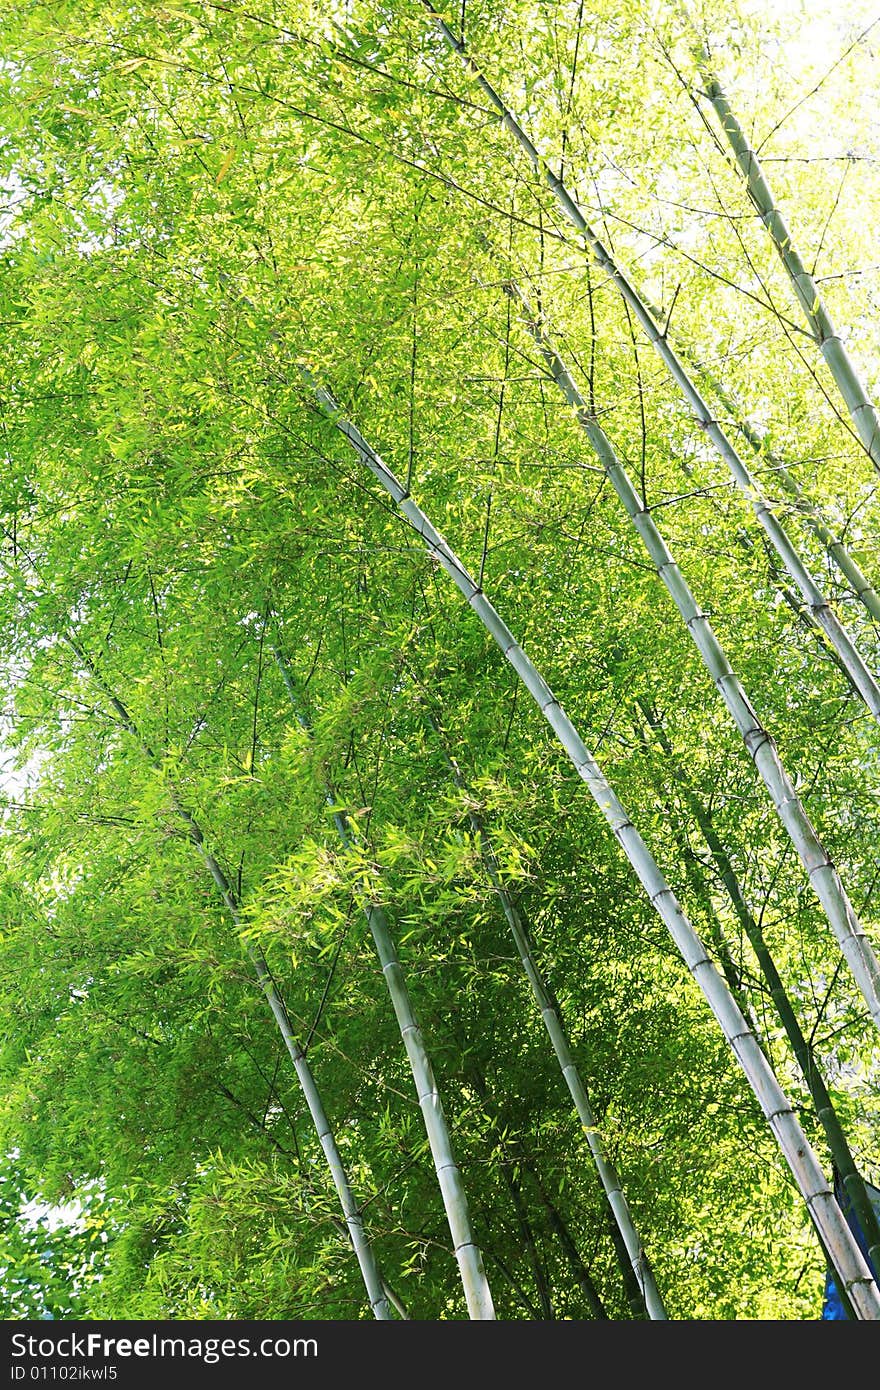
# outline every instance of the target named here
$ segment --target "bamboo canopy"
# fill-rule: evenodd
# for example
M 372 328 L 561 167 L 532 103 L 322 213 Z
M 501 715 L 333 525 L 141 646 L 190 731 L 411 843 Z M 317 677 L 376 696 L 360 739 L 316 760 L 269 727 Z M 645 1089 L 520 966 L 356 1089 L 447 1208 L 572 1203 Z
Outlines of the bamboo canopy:
M 343 1211 L 345 1226 L 355 1254 L 373 1315 L 378 1320 L 391 1320 L 390 1305 L 358 1204 L 353 1194 L 344 1164 L 315 1079 L 305 1054 L 294 1033 L 288 1013 L 263 953 L 255 942 L 249 941 L 247 948 L 259 986 L 266 999 L 293 1065 Z M 189 838 L 207 869 L 236 928 L 241 928 L 240 907 L 234 890 L 216 858 L 208 848 L 200 825 L 172 787 L 170 797 L 175 813 L 186 826 Z M 124 727 L 153 767 L 161 768 L 161 761 L 143 738 L 125 705 L 106 683 L 76 637 L 68 631 L 64 633 L 65 641 L 109 700 Z
M 619 5 L 616 0 L 439 0 L 47 6 L 3 1 L 0 76 L 0 438 L 0 1314 L 15 1320 L 381 1321 L 876 1320 L 880 1314 L 880 998 L 877 723 L 880 718 L 880 439 L 873 329 L 880 276 L 869 233 L 880 215 L 880 130 L 864 97 L 880 80 L 871 0 L 772 8 Z
M 548 184 L 564 214 L 580 233 L 595 263 L 609 276 L 664 363 L 701 428 L 724 461 L 752 507 L 769 540 L 817 623 L 829 638 L 852 681 L 874 718 L 880 721 L 880 687 L 856 645 L 800 557 L 760 485 L 717 422 L 699 390 L 644 301 L 590 225 L 561 179 L 551 170 L 516 117 L 429 1 L 421 0 L 433 16 L 448 46 L 458 55 L 502 117 L 503 123 L 529 158 L 536 173 Z

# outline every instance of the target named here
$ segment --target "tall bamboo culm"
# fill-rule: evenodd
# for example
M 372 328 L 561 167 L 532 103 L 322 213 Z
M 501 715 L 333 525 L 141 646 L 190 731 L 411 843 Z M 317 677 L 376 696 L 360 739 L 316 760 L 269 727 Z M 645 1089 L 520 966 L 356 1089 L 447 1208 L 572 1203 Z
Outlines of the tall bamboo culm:
M 487 876 L 508 924 L 525 973 L 588 1143 L 602 1188 L 623 1242 L 628 1260 L 644 1301 L 650 1320 L 666 1320 L 667 1316 L 651 1266 L 634 1222 L 615 1167 L 610 1159 L 588 1095 L 587 1089 L 573 1055 L 559 1005 L 544 980 L 532 951 L 529 934 L 517 908 L 504 884 L 492 843 L 482 818 L 473 807 L 472 796 L 468 794 L 468 820 L 478 845 Z M 468 788 L 457 762 L 449 752 L 443 734 L 429 710 L 426 715 L 457 788 L 468 793 Z
M 389 495 L 432 556 L 448 574 L 516 672 L 560 742 L 612 830 L 656 912 L 666 926 L 696 984 L 702 992 L 749 1083 L 791 1171 L 819 1238 L 859 1319 L 880 1320 L 880 1292 L 796 1116 L 756 1038 L 619 799 L 553 693 L 478 584 L 398 479 L 350 421 L 344 418 L 334 397 L 303 368 L 302 373 L 320 406 Z
M 778 816 L 793 843 L 876 1026 L 880 1029 L 880 966 L 864 928 L 858 918 L 836 870 L 815 829 L 781 761 L 772 736 L 761 723 L 710 624 L 701 609 L 651 515 L 641 501 L 611 443 L 542 326 L 537 321 L 523 295 L 512 283 L 508 289 L 524 310 L 524 323 L 541 351 L 553 377 L 575 414 L 658 574 L 667 589 L 715 685 L 772 800 Z
M 725 463 L 750 504 L 757 519 L 805 602 L 838 654 L 858 694 L 876 720 L 880 721 L 880 687 L 848 632 L 843 627 L 812 575 L 808 572 L 763 491 L 711 413 L 709 407 L 650 310 L 591 227 L 562 180 L 548 166 L 518 120 L 429 0 L 420 0 L 431 15 L 448 46 L 460 57 L 461 61 L 498 112 L 503 126 L 510 132 L 529 159 L 537 176 L 548 185 L 565 215 L 582 237 L 592 259 L 602 268 L 632 312 L 665 365 L 697 421 Z
M 816 538 L 851 587 L 855 596 L 875 621 L 880 620 L 880 597 L 842 538 L 834 533 L 820 506 L 806 493 L 798 480 L 775 451 L 769 448 L 765 439 L 748 421 L 746 411 L 708 365 L 691 348 L 679 342 L 679 353 L 724 409 L 728 422 L 746 441 L 755 456 L 793 501 L 795 513 Z M 660 322 L 664 316 L 660 309 L 643 296 L 647 307 L 655 321 Z
M 382 907 L 376 903 L 362 902 L 361 907 L 373 939 L 411 1069 L 439 1184 L 470 1317 L 476 1320 L 492 1320 L 496 1315 L 480 1249 L 474 1238 L 463 1180 L 457 1163 L 436 1080 L 420 1027 L 417 1022 L 389 923 Z M 304 732 L 311 734 L 311 725 L 284 654 L 276 645 L 273 652 L 297 722 Z M 355 833 L 346 812 L 334 809 L 333 821 L 342 846 L 348 852 L 355 846 Z M 325 788 L 325 798 L 331 807 L 337 804 L 330 788 Z

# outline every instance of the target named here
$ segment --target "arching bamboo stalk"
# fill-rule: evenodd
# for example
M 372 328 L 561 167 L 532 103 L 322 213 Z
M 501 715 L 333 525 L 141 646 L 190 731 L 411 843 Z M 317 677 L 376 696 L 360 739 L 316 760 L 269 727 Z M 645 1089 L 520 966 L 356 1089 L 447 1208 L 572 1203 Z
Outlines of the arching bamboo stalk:
M 539 347 L 558 386 L 575 411 L 577 419 L 642 542 L 655 569 L 670 594 L 772 800 L 778 816 L 792 841 L 875 1023 L 880 1030 L 880 964 L 839 877 L 781 761 L 773 739 L 754 710 L 709 621 L 701 609 L 651 515 L 641 501 L 611 443 L 542 326 L 533 318 L 529 305 L 515 286 L 509 285 L 509 293 L 516 296 L 524 310 L 526 327 Z
M 420 1027 L 416 1020 L 391 929 L 385 913 L 379 904 L 363 900 L 361 907 L 373 938 L 413 1076 L 460 1273 L 470 1317 L 477 1320 L 495 1319 L 494 1307 L 481 1253 L 472 1231 L 465 1188 L 457 1163 L 436 1080 Z M 277 645 L 273 652 L 298 724 L 304 732 L 311 734 L 311 724 L 293 680 L 289 665 Z M 356 836 L 345 810 L 333 810 L 333 819 L 340 841 L 346 851 L 353 850 Z M 330 789 L 325 787 L 326 802 L 333 808 L 337 802 Z
M 395 1289 L 380 1272 L 381 1288 L 389 1303 L 395 1310 L 402 1320 L 410 1320 L 409 1313 L 401 1297 Z M 331 1222 L 341 1235 L 350 1240 L 350 1235 L 348 1227 L 344 1221 L 335 1216 L 331 1218 Z
M 318 402 L 370 472 L 375 476 L 432 556 L 450 577 L 532 696 L 612 830 L 654 908 L 666 926 L 696 984 L 702 992 L 749 1083 L 801 1193 L 820 1240 L 860 1318 L 880 1321 L 880 1292 L 826 1180 L 817 1159 L 752 1030 L 736 1004 L 642 838 L 600 768 L 550 688 L 464 565 L 386 464 L 351 422 L 344 418 L 333 395 L 302 370 Z
M 358 1204 L 355 1198 L 316 1082 L 304 1052 L 294 1033 L 288 1013 L 262 951 L 251 941 L 246 947 L 260 987 L 268 1003 L 292 1063 L 339 1198 L 349 1238 L 354 1250 L 372 1312 L 377 1320 L 391 1320 L 390 1306 Z M 175 813 L 186 827 L 189 838 L 211 876 L 234 925 L 239 931 L 242 925 L 238 897 L 219 864 L 207 846 L 199 823 L 171 787 L 170 800 Z M 112 705 L 121 723 L 153 767 L 161 770 L 161 761 L 145 739 L 127 708 L 101 676 L 94 663 L 71 632 L 63 632 L 63 639 Z
M 713 70 L 709 53 L 685 5 L 680 4 L 693 35 L 692 46 L 700 75 L 705 85 L 705 95 L 713 107 L 738 169 L 745 182 L 749 197 L 768 232 L 786 272 L 814 340 L 826 363 L 854 424 L 858 437 L 876 470 L 880 473 L 880 417 L 838 331 L 834 325 L 815 280 L 806 268 L 772 192 L 759 160 L 731 107 L 719 80 Z
M 475 810 L 469 794 L 467 815 L 488 877 L 508 924 L 534 999 L 550 1040 L 588 1144 L 600 1182 L 623 1243 L 625 1253 L 651 1320 L 665 1320 L 667 1316 L 649 1260 L 635 1225 L 616 1169 L 608 1154 L 582 1077 L 572 1052 L 559 1005 L 543 978 L 533 953 L 528 932 L 520 914 L 503 882 L 493 846 L 482 819 Z M 437 722 L 429 710 L 425 713 L 457 787 L 467 794 L 468 788 L 457 762 L 449 752 Z
M 661 723 L 643 697 L 636 701 L 668 761 L 673 776 L 681 788 L 686 803 L 700 829 L 738 921 L 750 944 L 811 1097 L 817 1117 L 824 1131 L 830 1154 L 839 1172 L 867 1241 L 870 1260 L 880 1270 L 880 1225 L 816 1058 L 813 1047 L 804 1035 L 760 925 L 748 905 L 730 860 L 708 810 L 694 790 L 685 772 L 675 761 L 671 744 Z
M 562 211 L 583 238 L 587 250 L 615 286 L 664 363 L 702 429 L 728 467 L 799 592 L 839 654 L 858 693 L 874 717 L 880 722 L 880 686 L 811 574 L 801 560 L 761 488 L 713 416 L 711 410 L 648 307 L 589 224 L 562 180 L 551 170 L 518 120 L 429 0 L 422 0 L 423 7 L 430 13 L 448 46 L 455 52 L 500 115 L 503 126 L 513 135 L 538 175 L 552 191 Z

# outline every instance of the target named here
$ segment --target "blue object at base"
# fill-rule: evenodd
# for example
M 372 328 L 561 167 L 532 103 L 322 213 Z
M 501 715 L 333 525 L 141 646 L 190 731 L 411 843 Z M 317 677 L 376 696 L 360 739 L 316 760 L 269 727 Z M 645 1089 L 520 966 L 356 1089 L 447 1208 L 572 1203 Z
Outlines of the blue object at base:
M 875 1279 L 878 1274 L 868 1256 L 867 1241 L 853 1210 L 850 1200 L 836 1171 L 834 1178 L 834 1191 L 835 1197 Z M 851 1320 L 844 1307 L 832 1272 L 829 1270 L 826 1276 L 823 1306 L 821 1320 Z M 866 1181 L 865 1185 L 872 1207 L 880 1219 L 880 1190 Z

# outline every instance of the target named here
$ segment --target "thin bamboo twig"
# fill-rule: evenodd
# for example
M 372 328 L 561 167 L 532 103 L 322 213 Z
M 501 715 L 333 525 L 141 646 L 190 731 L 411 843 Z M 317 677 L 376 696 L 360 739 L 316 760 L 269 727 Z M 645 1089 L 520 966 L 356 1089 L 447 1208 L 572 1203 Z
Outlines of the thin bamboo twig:
M 335 398 L 303 368 L 302 373 L 320 406 L 394 502 L 435 561 L 446 571 L 532 696 L 607 821 L 654 908 L 666 926 L 696 984 L 702 992 L 749 1083 L 801 1193 L 820 1240 L 860 1318 L 880 1321 L 880 1292 L 796 1116 L 758 1042 L 645 843 L 610 784 L 551 689 L 461 561 L 359 430 L 343 416 Z
M 573 1102 L 591 1153 L 601 1185 L 624 1246 L 626 1258 L 631 1267 L 651 1320 L 666 1320 L 667 1316 L 651 1265 L 633 1220 L 617 1171 L 609 1156 L 589 1098 L 586 1086 L 573 1055 L 559 1005 L 543 978 L 535 958 L 526 926 L 503 881 L 494 848 L 483 821 L 473 806 L 473 799 L 456 759 L 449 753 L 442 733 L 431 711 L 427 709 L 426 718 L 435 735 L 456 786 L 467 795 L 468 818 L 479 847 L 486 873 L 506 919 L 531 990 Z
M 705 95 L 713 108 L 732 153 L 735 164 L 743 178 L 751 201 L 768 232 L 786 272 L 814 340 L 830 371 L 854 424 L 858 437 L 875 469 L 880 473 L 880 417 L 839 333 L 832 321 L 815 280 L 806 268 L 772 192 L 759 160 L 730 105 L 721 83 L 713 70 L 710 55 L 685 5 L 680 6 L 693 34 L 692 46 L 699 73 L 705 85 Z
M 537 176 L 547 184 L 567 218 L 582 236 L 588 252 L 613 283 L 663 361 L 697 421 L 729 469 L 801 595 L 840 656 L 857 691 L 874 718 L 880 722 L 880 686 L 853 641 L 801 559 L 764 493 L 712 414 L 709 407 L 668 340 L 667 330 L 660 326 L 645 303 L 587 221 L 565 184 L 550 168 L 508 106 L 484 76 L 476 62 L 428 0 L 420 0 L 434 20 L 448 46 L 460 57 L 461 61 L 501 116 L 502 125 L 511 133 L 529 159 Z
M 470 1318 L 477 1320 L 491 1320 L 496 1316 L 480 1249 L 474 1238 L 463 1180 L 456 1159 L 435 1076 L 412 1005 L 390 926 L 383 908 L 377 903 L 362 900 L 360 905 L 371 932 L 412 1072 L 457 1260 Z M 304 732 L 311 734 L 311 723 L 293 679 L 288 662 L 279 647 L 273 646 L 273 653 L 298 724 Z M 349 853 L 355 846 L 355 832 L 345 811 L 333 809 L 333 821 L 344 850 Z M 338 805 L 330 787 L 325 787 L 327 804 L 332 808 Z
M 783 765 L 772 736 L 760 721 L 709 622 L 699 607 L 690 588 L 651 515 L 641 501 L 609 439 L 593 414 L 544 328 L 533 318 L 530 306 L 516 286 L 509 283 L 508 293 L 517 297 L 524 311 L 525 325 L 541 351 L 553 377 L 569 404 L 645 547 L 651 561 L 676 606 L 766 788 L 777 813 L 794 846 L 875 1023 L 880 1030 L 880 966 L 864 927 L 858 918 L 831 859 L 823 845 Z
M 391 1285 L 383 1277 L 381 1278 L 382 1288 L 384 1293 L 389 1302 L 395 1309 L 402 1320 L 411 1320 L 405 1304 Z

